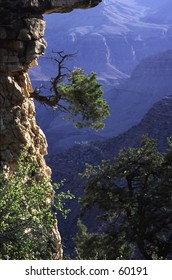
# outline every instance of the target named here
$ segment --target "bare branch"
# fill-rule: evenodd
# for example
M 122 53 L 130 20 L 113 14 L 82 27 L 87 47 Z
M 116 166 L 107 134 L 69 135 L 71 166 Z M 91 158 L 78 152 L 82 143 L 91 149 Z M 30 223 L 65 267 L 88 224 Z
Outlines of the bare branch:
M 58 104 L 62 97 L 57 87 L 68 74 L 72 72 L 67 66 L 64 66 L 64 61 L 74 56 L 76 54 L 64 54 L 64 51 L 60 51 L 58 52 L 52 51 L 52 53 L 58 55 L 58 57 L 49 57 L 51 60 L 56 62 L 57 64 L 57 74 L 55 77 L 50 79 L 51 86 L 49 89 L 50 92 L 54 93 L 54 95 L 46 96 L 40 95 L 42 87 L 43 88 L 48 89 L 43 85 L 42 85 L 38 88 L 34 90 L 31 94 L 31 98 L 33 98 L 42 104 L 45 105 L 45 104 L 51 107 L 57 107 L 62 111 L 67 111 L 67 109 L 62 105 Z M 64 70 L 66 70 L 65 72 L 64 74 Z

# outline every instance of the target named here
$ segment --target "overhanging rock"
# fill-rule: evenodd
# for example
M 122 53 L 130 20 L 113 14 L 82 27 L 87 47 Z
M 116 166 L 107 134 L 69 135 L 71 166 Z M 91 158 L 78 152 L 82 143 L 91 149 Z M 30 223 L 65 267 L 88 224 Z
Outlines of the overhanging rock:
M 76 0 L 0 0 L 0 166 L 5 167 L 11 172 L 15 171 L 21 148 L 23 145 L 37 161 L 40 168 L 40 173 L 44 176 L 51 177 L 51 169 L 45 164 L 44 156 L 47 152 L 47 145 L 46 138 L 36 122 L 35 115 L 35 107 L 32 99 L 29 94 L 33 91 L 28 74 L 29 68 L 37 64 L 37 58 L 45 53 L 46 43 L 44 38 L 45 22 L 42 15 L 55 12 L 62 13 L 69 12 L 77 8 L 88 8 L 96 6 L 102 0 L 84 0 L 82 1 Z M 55 225 L 52 231 L 52 233 L 56 240 L 54 259 L 60 259 L 62 256 L 62 249 L 60 235 Z

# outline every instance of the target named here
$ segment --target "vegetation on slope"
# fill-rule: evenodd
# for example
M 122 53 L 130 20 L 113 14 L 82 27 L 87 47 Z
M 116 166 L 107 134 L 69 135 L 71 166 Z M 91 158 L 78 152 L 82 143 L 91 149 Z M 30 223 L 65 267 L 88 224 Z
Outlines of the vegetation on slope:
M 56 239 L 52 230 L 56 225 L 56 221 L 54 211 L 55 210 L 59 212 L 65 216 L 69 212 L 64 207 L 64 200 L 73 198 L 70 193 L 65 193 L 62 191 L 58 191 L 60 184 L 55 184 L 52 186 L 49 178 L 42 177 L 37 164 L 24 150 L 21 155 L 18 161 L 18 168 L 15 173 L 11 175 L 1 171 L 0 176 L 0 259 L 28 260 L 53 259 L 53 256 L 56 252 Z M 57 193 L 54 196 L 53 186 Z
M 101 165 L 95 166 L 87 165 L 85 172 L 82 176 L 88 180 L 85 189 L 85 193 L 81 199 L 83 210 L 89 210 L 96 206 L 100 209 L 97 219 L 101 222 L 96 232 L 90 233 L 83 224 L 79 221 L 79 231 L 76 237 L 77 252 L 80 258 L 85 259 L 146 259 L 164 259 L 169 258 L 172 253 L 172 189 L 172 162 L 171 158 L 172 152 L 172 138 L 169 138 L 169 148 L 164 154 L 157 151 L 156 146 L 156 141 L 143 136 L 140 148 L 130 148 L 126 150 L 122 150 L 119 155 L 113 162 L 107 161 L 103 161 Z

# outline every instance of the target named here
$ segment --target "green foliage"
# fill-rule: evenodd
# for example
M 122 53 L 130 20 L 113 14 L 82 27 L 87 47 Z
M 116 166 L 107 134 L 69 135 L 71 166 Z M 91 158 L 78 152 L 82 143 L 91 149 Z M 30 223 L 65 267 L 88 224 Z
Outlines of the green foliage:
M 65 84 L 61 84 L 57 86 L 57 91 L 60 92 L 62 100 L 65 100 L 66 104 L 66 111 L 69 112 L 69 118 L 72 119 L 76 127 L 80 128 L 85 127 L 89 127 L 93 128 L 97 130 L 104 127 L 103 121 L 109 114 L 109 108 L 106 102 L 102 97 L 103 93 L 101 89 L 101 85 L 96 81 L 96 74 L 92 73 L 89 75 L 84 74 L 82 69 L 79 68 L 72 71 L 67 77 L 68 82 Z
M 82 176 L 87 179 L 87 184 L 85 190 L 85 194 L 80 200 L 84 210 L 97 206 L 100 210 L 100 214 L 97 218 L 101 221 L 101 229 L 96 233 L 88 233 L 85 228 L 79 232 L 76 238 L 77 251 L 81 258 L 87 259 L 97 257 L 101 260 L 105 255 L 107 259 L 129 259 L 134 258 L 155 259 L 166 259 L 172 252 L 171 244 L 172 240 L 172 165 L 171 155 L 172 153 L 172 145 L 169 146 L 169 150 L 164 155 L 156 150 L 156 141 L 152 140 L 145 136 L 142 140 L 140 147 L 121 151 L 118 157 L 111 163 L 108 161 L 103 161 L 101 165 L 93 167 L 87 164 L 85 172 Z M 89 247 L 85 250 L 86 245 L 89 241 Z M 93 246 L 91 241 L 94 236 Z M 98 256 L 94 253 L 97 252 Z
M 76 127 L 80 128 L 87 127 L 92 128 L 98 130 L 104 127 L 103 121 L 109 114 L 109 107 L 106 101 L 102 98 L 103 92 L 101 88 L 101 84 L 98 83 L 96 79 L 96 74 L 93 72 L 89 74 L 85 74 L 81 68 L 76 68 L 72 71 L 66 67 L 65 62 L 74 55 L 70 54 L 66 54 L 62 51 L 57 52 L 53 52 L 53 56 L 48 58 L 53 62 L 56 63 L 57 68 L 57 72 L 56 76 L 51 78 L 50 83 L 51 84 L 50 88 L 47 88 L 42 85 L 39 89 L 36 90 L 31 93 L 31 97 L 35 98 L 39 103 L 50 106 L 54 109 L 58 109 L 65 113 L 65 118 L 72 121 Z M 40 95 L 42 88 L 48 90 L 48 94 Z
M 87 256 L 87 259 L 96 259 L 94 260 L 101 259 L 105 259 L 105 256 L 101 254 L 103 250 L 102 249 L 102 241 L 100 237 L 97 233 L 89 233 L 85 225 L 83 224 L 82 224 L 81 220 L 78 220 L 77 227 L 78 225 L 78 232 L 75 238 L 75 241 L 77 244 L 78 245 L 76 250 L 78 259 L 82 259 L 83 258 L 83 254 L 80 255 L 80 252 L 84 252 L 84 257 Z
M 83 259 L 92 260 L 90 259 L 99 260 L 113 259 L 115 255 L 115 259 L 122 259 L 132 253 L 133 246 L 128 244 L 124 241 L 124 237 L 122 231 L 120 236 L 118 232 L 112 231 L 112 230 L 107 233 L 103 233 L 97 232 L 89 233 L 85 225 L 79 220 L 77 225 L 78 227 L 78 231 L 75 238 L 77 258 L 79 259 Z
M 53 246 L 56 242 L 55 237 L 52 233 L 52 229 L 56 222 L 55 216 L 52 210 L 55 207 L 54 202 L 54 192 L 51 184 L 49 178 L 39 178 L 39 168 L 37 164 L 26 152 L 22 152 L 18 162 L 18 168 L 15 173 L 7 177 L 4 172 L 0 172 L 0 259 L 26 259 L 34 260 L 37 259 L 53 259 Z M 56 195 L 55 201 L 57 206 L 55 211 L 62 211 L 65 215 L 63 203 L 64 199 L 71 198 L 70 194 L 65 195 L 62 191 L 61 193 Z M 60 186 L 56 184 L 56 190 Z
M 53 186 L 54 191 L 55 189 L 54 198 L 54 206 L 55 210 L 54 214 L 58 214 L 58 213 L 63 216 L 64 219 L 66 219 L 68 214 L 71 212 L 71 209 L 67 209 L 65 208 L 66 204 L 67 201 L 70 200 L 74 199 L 76 197 L 68 190 L 67 192 L 63 192 L 61 189 L 61 186 L 62 188 L 64 182 L 62 181 L 61 180 L 60 184 L 54 183 Z

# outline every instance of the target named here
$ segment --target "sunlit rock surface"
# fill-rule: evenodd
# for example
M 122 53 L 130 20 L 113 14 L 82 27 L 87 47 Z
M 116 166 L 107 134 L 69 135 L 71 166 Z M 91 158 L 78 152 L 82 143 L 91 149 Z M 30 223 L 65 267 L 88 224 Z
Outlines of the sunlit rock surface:
M 37 64 L 37 58 L 44 54 L 46 43 L 44 37 L 45 23 L 42 14 L 56 12 L 62 13 L 71 11 L 76 8 L 88 8 L 93 7 L 102 1 L 95 0 L 89 1 L 67 0 L 69 1 L 48 0 L 44 1 L 40 0 L 0 0 L 0 161 L 1 167 L 5 167 L 12 171 L 16 169 L 17 161 L 22 145 L 26 148 L 33 157 L 35 157 L 40 167 L 40 173 L 44 176 L 51 176 L 51 169 L 45 164 L 44 156 L 47 152 L 47 144 L 45 136 L 37 124 L 35 118 L 35 107 L 32 99 L 30 95 L 33 90 L 28 74 L 29 68 Z M 60 236 L 57 228 L 53 227 L 53 234 L 56 239 L 56 247 L 54 253 L 54 259 L 60 259 L 62 256 L 62 249 Z

